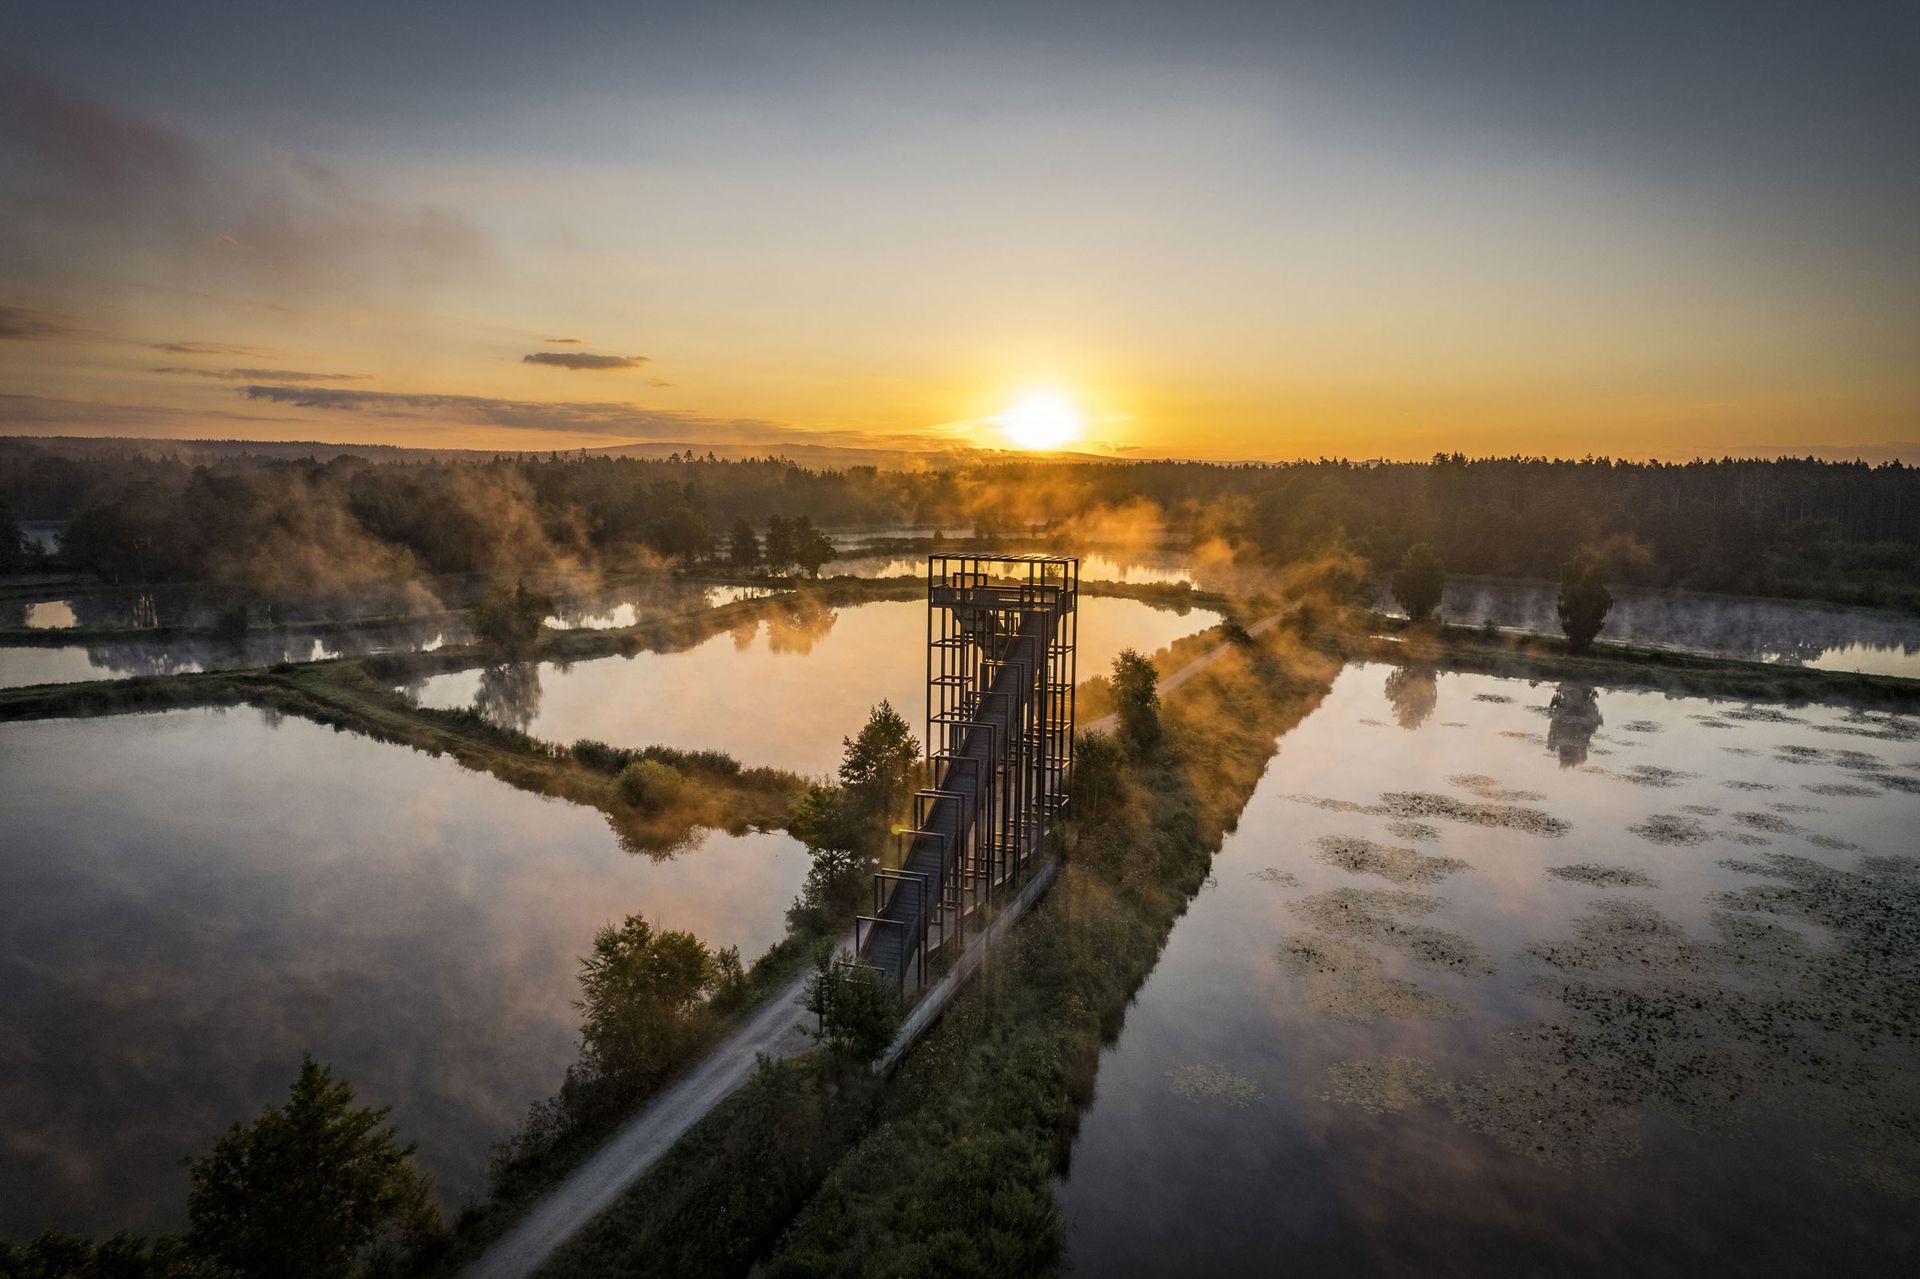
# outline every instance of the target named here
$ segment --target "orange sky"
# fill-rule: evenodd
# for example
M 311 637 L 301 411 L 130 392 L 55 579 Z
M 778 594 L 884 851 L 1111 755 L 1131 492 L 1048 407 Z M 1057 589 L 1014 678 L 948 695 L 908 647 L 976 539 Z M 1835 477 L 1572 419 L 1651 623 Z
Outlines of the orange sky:
M 854 5 L 840 26 L 706 18 L 644 33 L 594 5 L 606 35 L 589 42 L 515 19 L 451 36 L 411 10 L 372 46 L 327 18 L 301 30 L 322 70 L 292 72 L 265 59 L 289 34 L 277 18 L 155 27 L 103 50 L 78 22 L 43 12 L 0 20 L 23 64 L 0 74 L 8 190 L 0 207 L 0 432 L 336 440 L 498 448 L 591 447 L 630 442 L 1004 447 L 1006 408 L 1040 387 L 1075 405 L 1083 451 L 1220 458 L 1425 456 L 1437 450 L 1687 457 L 1703 452 L 1864 448 L 1920 438 L 1920 176 L 1899 122 L 1898 27 L 1882 45 L 1755 22 L 1746 44 L 1726 46 L 1716 23 L 1677 18 L 1657 30 L 1528 16 L 1454 30 L 1438 52 L 1418 23 L 1356 22 L 1336 6 L 1222 6 L 1206 29 L 1145 10 L 1090 28 L 930 18 L 889 23 Z M 1543 42 L 1562 54 L 1545 70 L 1516 55 Z

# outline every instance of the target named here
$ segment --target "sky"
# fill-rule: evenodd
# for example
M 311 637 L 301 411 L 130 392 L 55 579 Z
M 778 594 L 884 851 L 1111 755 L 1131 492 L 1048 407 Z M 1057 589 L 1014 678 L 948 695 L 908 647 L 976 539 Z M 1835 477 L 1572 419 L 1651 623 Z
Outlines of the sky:
M 1424 457 L 1436 451 L 1680 458 L 1726 452 L 1886 450 L 1920 438 L 1920 8 L 1913 3 L 997 3 L 217 4 L 176 2 L 0 6 L 0 433 L 377 442 L 426 447 L 573 448 L 640 442 L 929 450 L 1055 444 L 1119 457 Z

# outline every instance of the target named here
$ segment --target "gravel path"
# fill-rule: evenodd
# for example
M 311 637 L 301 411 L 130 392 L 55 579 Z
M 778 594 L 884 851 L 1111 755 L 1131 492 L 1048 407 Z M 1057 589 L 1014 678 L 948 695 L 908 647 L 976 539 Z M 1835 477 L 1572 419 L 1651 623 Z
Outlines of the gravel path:
M 564 1242 L 608 1207 L 706 1113 L 748 1080 L 760 1055 L 785 1059 L 815 1046 L 801 1029 L 806 977 L 802 976 L 779 993 L 687 1075 L 658 1096 L 573 1171 L 540 1203 L 464 1272 L 465 1279 L 522 1279 L 538 1270 Z M 1223 643 L 1158 683 L 1161 694 L 1171 693 L 1220 658 L 1231 646 Z M 1264 617 L 1246 628 L 1257 635 L 1279 623 L 1284 611 Z M 1112 730 L 1117 719 L 1112 714 L 1080 727 L 1079 731 Z

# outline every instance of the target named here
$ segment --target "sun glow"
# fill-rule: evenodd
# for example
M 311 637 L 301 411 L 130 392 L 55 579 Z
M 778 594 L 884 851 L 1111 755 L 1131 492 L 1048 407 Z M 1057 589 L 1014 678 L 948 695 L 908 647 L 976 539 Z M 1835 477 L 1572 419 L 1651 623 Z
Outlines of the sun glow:
M 993 419 L 1010 445 L 1021 450 L 1039 451 L 1058 450 L 1079 439 L 1083 430 L 1084 420 L 1078 407 L 1066 396 L 1058 391 L 1042 389 L 1025 392 Z

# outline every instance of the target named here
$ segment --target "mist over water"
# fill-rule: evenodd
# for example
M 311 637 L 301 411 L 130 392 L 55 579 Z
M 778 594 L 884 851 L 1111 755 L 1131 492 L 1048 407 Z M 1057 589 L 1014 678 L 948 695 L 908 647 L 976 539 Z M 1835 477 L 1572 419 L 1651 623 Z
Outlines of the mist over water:
M 1617 587 L 1601 636 L 1603 640 L 1792 665 L 1913 678 L 1920 677 L 1920 618 L 1807 603 Z M 1449 578 L 1440 611 L 1450 624 L 1478 625 L 1491 621 L 1495 626 L 1549 635 L 1560 635 L 1556 584 L 1484 578 Z M 1386 589 L 1376 588 L 1376 606 L 1387 613 L 1405 615 Z
M 445 708 L 476 706 L 494 720 L 563 743 L 586 737 L 622 746 L 665 745 L 726 751 L 746 763 L 772 765 L 811 775 L 828 774 L 840 761 L 843 740 L 879 700 L 890 700 L 919 734 L 925 730 L 927 606 L 917 601 L 888 601 L 828 610 L 817 605 L 777 611 L 683 651 L 602 658 L 562 665 L 546 661 L 517 672 L 494 668 L 430 676 L 414 691 L 423 705 Z M 1146 654 L 1217 623 L 1220 615 L 1204 609 L 1165 610 L 1131 600 L 1082 596 L 1080 603 L 1078 666 L 1081 679 L 1107 671 L 1120 650 L 1131 646 Z

